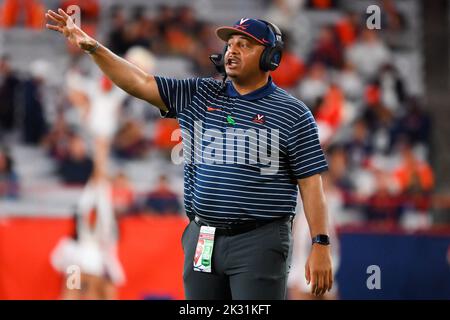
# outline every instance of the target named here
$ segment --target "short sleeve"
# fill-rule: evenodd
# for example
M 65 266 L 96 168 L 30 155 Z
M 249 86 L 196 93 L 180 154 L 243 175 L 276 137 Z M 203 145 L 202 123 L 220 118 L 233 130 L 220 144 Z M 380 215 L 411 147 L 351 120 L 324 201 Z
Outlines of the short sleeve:
M 288 142 L 288 157 L 290 166 L 296 179 L 302 179 L 327 170 L 328 168 L 327 162 L 319 141 L 318 129 L 312 113 L 308 111 L 302 115 L 293 127 L 289 135 Z
M 155 77 L 158 88 L 160 95 L 168 110 L 167 112 L 160 111 L 162 116 L 168 118 L 178 118 L 179 114 L 183 112 L 184 109 L 190 105 L 198 87 L 200 79 L 198 78 L 194 78 L 179 80 L 169 78 L 161 77 Z

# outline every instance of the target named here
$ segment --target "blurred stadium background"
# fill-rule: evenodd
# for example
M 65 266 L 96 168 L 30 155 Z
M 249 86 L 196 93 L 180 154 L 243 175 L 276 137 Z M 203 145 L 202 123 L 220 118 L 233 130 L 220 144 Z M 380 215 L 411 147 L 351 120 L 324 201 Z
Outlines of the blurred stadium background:
M 151 51 L 154 74 L 180 78 L 195 76 L 207 77 L 215 74 L 207 55 L 222 51 L 222 45 L 214 36 L 215 26 L 232 23 L 242 17 L 265 18 L 283 29 L 287 45 L 280 68 L 271 75 L 275 82 L 305 102 L 314 112 L 330 166 L 325 178 L 329 207 L 340 242 L 337 297 L 341 299 L 400 299 L 431 298 L 450 299 L 450 113 L 449 38 L 450 5 L 448 1 L 280 0 L 2 0 L 0 8 L 0 299 L 55 299 L 59 297 L 63 276 L 52 268 L 49 255 L 60 238 L 73 232 L 74 207 L 92 170 L 92 142 L 83 125 L 81 109 L 73 106 L 67 95 L 67 75 L 74 70 L 92 79 L 99 79 L 99 71 L 86 54 L 68 45 L 61 35 L 44 29 L 44 14 L 47 9 L 65 8 L 73 4 L 81 7 L 81 27 L 122 57 L 131 48 L 138 46 Z M 131 97 L 124 100 L 119 119 L 119 129 L 114 139 L 111 169 L 114 208 L 119 217 L 119 254 L 128 280 L 119 290 L 120 299 L 183 299 L 180 237 L 186 223 L 182 203 L 183 182 L 182 165 L 172 164 L 170 153 L 176 142 L 170 138 L 177 125 L 175 121 L 160 119 L 157 110 Z M 368 30 L 366 8 L 374 3 L 381 8 L 381 30 Z M 366 283 L 369 265 L 378 265 L 381 271 L 381 290 L 368 290 Z

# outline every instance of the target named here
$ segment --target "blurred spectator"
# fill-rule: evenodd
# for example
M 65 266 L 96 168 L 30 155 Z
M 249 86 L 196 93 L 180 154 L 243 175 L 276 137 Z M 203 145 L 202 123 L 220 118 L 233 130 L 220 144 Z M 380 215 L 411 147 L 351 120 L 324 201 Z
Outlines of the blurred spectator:
M 308 14 L 305 13 L 303 9 L 306 0 L 271 0 L 265 15 L 264 19 L 273 23 L 279 27 L 283 32 L 283 39 L 285 33 L 291 36 L 291 40 L 289 40 L 292 51 L 303 58 L 307 57 L 311 44 L 314 33 L 310 23 Z
M 355 67 L 350 63 L 346 60 L 343 67 L 337 75 L 335 81 L 337 83 L 338 83 L 344 94 L 347 99 L 352 101 L 359 102 L 358 100 L 362 98 L 363 84 L 362 79 L 356 71 Z
M 340 42 L 343 47 L 347 47 L 351 45 L 355 42 L 359 30 L 360 24 L 360 16 L 355 12 L 349 12 L 345 13 L 345 15 L 336 23 L 335 28 L 336 34 Z
M 318 62 L 323 64 L 327 67 L 334 68 L 340 68 L 343 63 L 343 58 L 342 49 L 337 38 L 333 28 L 330 26 L 325 26 L 320 29 L 318 36 L 309 58 L 310 63 Z
M 14 169 L 13 159 L 11 157 L 8 153 L 6 149 L 0 148 L 0 199 L 15 199 L 19 197 L 19 180 L 17 175 Z
M 381 92 L 379 93 L 381 94 L 380 99 L 382 103 L 388 107 L 391 111 L 396 112 L 400 109 L 405 100 L 405 90 L 403 82 L 395 67 L 392 64 L 388 63 L 382 66 L 381 66 L 378 77 L 377 76 Z
M 14 128 L 16 120 L 15 117 L 17 110 L 18 103 L 17 102 L 17 93 L 19 89 L 20 82 L 15 73 L 11 68 L 10 63 L 10 58 L 6 55 L 0 57 L 0 130 L 10 131 Z
M 44 27 L 44 15 L 45 7 L 40 0 L 5 0 L 1 6 L 0 4 L 0 26 L 4 27 L 9 28 L 13 27 L 23 20 L 26 27 L 34 29 L 40 29 Z
M 305 0 L 271 0 L 267 12 L 267 20 L 273 21 L 277 26 L 284 30 L 285 29 L 289 28 L 289 23 L 293 20 L 295 16 L 302 8 L 304 4 Z M 288 30 L 289 33 L 293 30 Z
M 396 138 L 405 138 L 413 144 L 421 143 L 426 146 L 430 144 L 430 138 L 431 120 L 429 116 L 421 107 L 419 103 L 416 99 L 411 99 L 407 105 L 404 115 L 397 121 L 396 126 L 395 134 Z
M 147 153 L 148 149 L 148 142 L 144 134 L 143 128 L 142 124 L 137 121 L 133 120 L 126 120 L 124 124 L 120 128 L 114 140 L 113 145 L 114 152 L 119 158 L 124 159 L 132 159 L 139 158 L 143 156 Z
M 42 141 L 42 146 L 46 149 L 48 154 L 53 158 L 58 161 L 63 160 L 68 154 L 69 145 L 72 135 L 72 133 L 66 121 L 64 116 L 64 112 L 59 111 L 53 124 L 53 126 L 45 137 Z
M 178 195 L 169 188 L 167 177 L 165 175 L 161 175 L 154 190 L 149 193 L 146 198 L 145 203 L 145 208 L 152 213 L 161 214 L 177 214 L 181 213 L 181 205 L 178 198 Z
M 365 206 L 365 210 L 367 221 L 375 223 L 384 228 L 390 228 L 398 225 L 402 211 L 402 200 L 392 187 L 392 182 L 388 174 L 380 170 L 375 170 L 374 174 L 375 176 L 375 185 L 376 183 L 375 191 L 367 200 Z
M 364 111 L 363 116 L 364 120 L 368 126 L 369 130 L 371 131 L 373 144 L 376 153 L 377 152 L 387 154 L 392 151 L 394 141 L 393 138 L 393 132 L 395 132 L 395 121 L 394 114 L 384 105 L 380 101 L 379 89 L 374 89 L 374 96 L 368 99 L 369 103 Z M 373 88 L 377 87 L 376 83 Z
M 348 142 L 345 143 L 345 150 L 350 163 L 350 167 L 354 168 L 359 167 L 365 167 L 369 166 L 371 157 L 373 155 L 374 149 L 373 145 L 372 138 L 368 129 L 367 125 L 363 119 L 358 119 L 354 124 L 352 130 L 352 135 Z
M 121 6 L 113 7 L 111 14 L 111 30 L 108 36 L 108 41 L 110 50 L 119 55 L 122 56 L 124 55 L 128 48 L 128 45 L 126 37 L 126 28 L 127 22 L 124 10 Z
M 139 46 L 150 50 L 158 55 L 179 55 L 189 58 L 193 64 L 195 74 L 201 76 L 208 76 L 215 71 L 208 58 L 209 54 L 221 50 L 222 43 L 210 35 L 213 33 L 212 27 L 209 23 L 198 20 L 193 9 L 189 6 L 184 6 L 174 7 L 163 4 L 158 7 L 154 20 L 149 18 L 146 12 L 145 7 L 139 6 L 133 8 L 132 18 L 127 20 L 123 8 L 119 6 L 113 8 L 111 15 L 112 30 L 108 36 L 109 42 L 112 50 L 120 55 L 124 55 L 129 48 Z
M 195 47 L 195 42 L 193 34 L 188 33 L 183 29 L 183 25 L 174 23 L 166 27 L 165 41 L 166 41 L 168 49 L 170 54 L 180 55 L 193 54 Z
M 349 176 L 349 172 L 351 171 L 351 167 L 349 167 L 348 159 L 348 155 L 343 147 L 335 145 L 331 145 L 327 150 L 327 157 L 329 164 L 329 172 L 327 176 L 330 184 L 338 188 L 343 195 L 345 196 L 349 194 L 354 190 L 354 186 L 352 181 Z
M 335 84 L 331 84 L 321 103 L 314 112 L 314 115 L 318 126 L 320 139 L 322 144 L 325 144 L 331 140 L 335 134 L 342 124 L 344 116 L 344 104 L 345 100 L 342 92 L 340 88 Z
M 363 29 L 360 37 L 357 42 L 347 48 L 346 53 L 346 57 L 357 69 L 360 74 L 366 79 L 371 79 L 376 75 L 381 66 L 389 62 L 391 57 L 388 49 L 379 37 L 377 31 L 368 29 Z
M 394 129 L 395 122 L 394 121 L 393 115 L 388 109 L 381 105 L 377 110 L 378 114 L 378 122 L 376 128 L 373 133 L 373 137 L 374 147 L 376 151 L 385 155 L 389 155 L 393 150 L 394 146 L 394 142 L 392 133 Z
M 113 206 L 115 214 L 118 215 L 129 213 L 133 209 L 135 198 L 133 187 L 124 172 L 120 172 L 113 177 L 111 187 L 112 197 Z
M 87 155 L 86 146 L 83 140 L 78 136 L 74 135 L 71 138 L 67 157 L 63 159 L 60 163 L 58 172 L 64 183 L 71 184 L 85 184 L 88 180 L 92 173 L 93 169 L 93 162 L 91 158 Z
M 384 31 L 384 37 L 386 41 L 390 48 L 395 49 L 401 49 L 409 46 L 405 38 L 402 38 L 402 36 L 407 29 L 407 21 L 403 13 L 399 9 L 395 2 L 391 0 L 381 0 L 381 26 Z
M 271 72 L 272 80 L 280 87 L 287 89 L 292 88 L 296 86 L 304 73 L 304 63 L 296 53 L 292 51 L 289 35 L 285 32 L 283 32 L 283 36 L 284 48 L 280 65 L 275 71 Z
M 190 56 L 199 55 L 196 51 L 196 43 L 200 44 L 195 37 L 202 31 L 202 23 L 196 19 L 194 10 L 189 6 L 182 5 L 175 9 L 163 5 L 159 7 L 160 14 L 157 16 L 159 17 L 156 23 L 160 30 L 160 34 L 162 34 L 165 45 L 166 53 L 179 55 Z M 161 53 L 159 49 L 154 49 L 156 52 Z
M 415 155 L 411 145 L 405 144 L 402 148 L 401 152 L 402 158 L 402 162 L 394 171 L 394 178 L 399 187 L 401 192 L 406 196 L 409 203 L 414 209 L 421 211 L 429 209 L 430 203 L 430 194 L 434 186 L 434 175 L 431 166 L 425 161 L 421 160 Z
M 157 36 L 156 29 L 153 22 L 148 18 L 145 11 L 145 7 L 138 6 L 134 8 L 132 17 L 128 24 L 126 36 L 126 41 L 127 49 L 134 46 L 140 46 L 149 49 L 154 41 L 158 41 Z
M 50 72 L 50 66 L 46 61 L 40 60 L 36 60 L 30 65 L 31 73 L 31 78 L 24 83 L 24 111 L 23 138 L 26 144 L 39 144 L 47 132 L 47 125 L 44 114 L 45 103 L 44 99 L 45 85 L 46 78 Z
M 309 69 L 307 75 L 301 82 L 299 86 L 298 93 L 299 98 L 304 101 L 307 106 L 311 107 L 317 105 L 319 99 L 320 99 L 324 96 L 328 89 L 328 82 L 327 71 L 324 65 L 319 63 L 314 63 Z
M 165 36 L 167 29 L 167 27 L 175 21 L 175 11 L 171 6 L 164 4 L 159 4 L 156 16 L 157 18 L 156 23 L 160 34 L 164 35 Z
M 327 10 L 335 8 L 337 4 L 337 1 L 335 0 L 306 0 L 307 2 L 307 7 L 312 9 L 323 10 Z
M 381 0 L 382 6 L 381 12 L 382 14 L 382 27 L 388 29 L 389 32 L 402 31 L 406 28 L 406 21 L 404 16 L 398 8 L 393 0 Z
M 161 151 L 165 154 L 167 159 L 170 159 L 170 155 L 173 148 L 174 147 L 181 142 L 181 138 L 177 139 L 172 139 L 172 135 L 175 130 L 180 130 L 179 125 L 177 121 L 173 119 L 158 119 L 155 125 L 155 129 L 153 139 L 153 146 Z
M 366 87 L 364 91 L 364 98 L 366 105 L 366 107 L 373 108 L 374 108 L 381 104 L 381 91 L 380 84 L 378 78 L 367 83 Z
M 218 41 L 216 37 L 210 37 L 214 32 L 214 28 L 207 23 L 202 23 L 194 44 L 195 48 L 189 55 L 193 63 L 193 72 L 199 76 L 209 77 L 215 73 L 215 68 L 211 62 L 208 58 L 212 52 L 221 52 L 224 46 Z
M 194 10 L 191 6 L 187 5 L 183 5 L 177 8 L 175 21 L 174 21 L 178 28 L 191 36 L 194 36 L 198 34 L 202 26 L 202 25 L 197 19 Z

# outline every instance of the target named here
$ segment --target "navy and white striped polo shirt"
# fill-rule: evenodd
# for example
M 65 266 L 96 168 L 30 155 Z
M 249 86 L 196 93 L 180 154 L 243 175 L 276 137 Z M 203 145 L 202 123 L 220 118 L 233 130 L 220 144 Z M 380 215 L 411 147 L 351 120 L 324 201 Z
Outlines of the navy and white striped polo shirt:
M 271 80 L 264 87 L 245 95 L 240 95 L 229 80 L 224 87 L 220 81 L 210 78 L 197 78 L 178 80 L 155 76 L 161 97 L 169 110 L 164 116 L 178 119 L 183 139 L 184 173 L 184 203 L 188 216 L 197 215 L 206 219 L 230 222 L 239 220 L 272 219 L 295 214 L 298 193 L 297 180 L 319 173 L 327 169 L 327 163 L 319 143 L 317 126 L 311 112 L 303 103 L 275 85 Z

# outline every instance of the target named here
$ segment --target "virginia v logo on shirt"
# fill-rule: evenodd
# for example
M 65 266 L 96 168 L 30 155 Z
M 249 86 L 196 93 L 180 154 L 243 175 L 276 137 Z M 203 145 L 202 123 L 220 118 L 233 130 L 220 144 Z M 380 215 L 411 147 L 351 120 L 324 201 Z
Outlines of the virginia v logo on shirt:
M 265 122 L 265 116 L 261 114 L 257 114 L 253 119 L 252 121 L 259 124 L 264 124 Z

